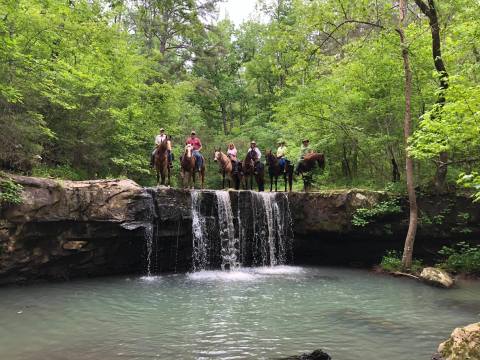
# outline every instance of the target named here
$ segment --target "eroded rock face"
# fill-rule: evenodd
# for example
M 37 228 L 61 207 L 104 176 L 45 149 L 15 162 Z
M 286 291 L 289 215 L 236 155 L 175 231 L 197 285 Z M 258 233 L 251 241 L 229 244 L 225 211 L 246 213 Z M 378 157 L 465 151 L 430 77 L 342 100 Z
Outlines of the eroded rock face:
M 136 271 L 142 267 L 141 254 L 144 250 L 144 233 L 153 216 L 153 203 L 150 195 L 134 182 L 129 180 L 109 180 L 73 182 L 15 176 L 14 180 L 24 187 L 22 205 L 3 208 L 0 218 L 0 283 L 15 282 L 40 278 L 68 278 L 74 276 L 88 276 Z
M 455 329 L 452 333 L 449 339 L 439 345 L 438 354 L 434 355 L 433 359 L 452 360 L 469 360 L 480 359 L 480 323 L 474 323 L 464 327 Z
M 451 288 L 454 284 L 454 279 L 445 271 L 437 268 L 431 267 L 426 267 L 421 271 L 420 278 L 426 282 L 435 286 L 446 288 Z

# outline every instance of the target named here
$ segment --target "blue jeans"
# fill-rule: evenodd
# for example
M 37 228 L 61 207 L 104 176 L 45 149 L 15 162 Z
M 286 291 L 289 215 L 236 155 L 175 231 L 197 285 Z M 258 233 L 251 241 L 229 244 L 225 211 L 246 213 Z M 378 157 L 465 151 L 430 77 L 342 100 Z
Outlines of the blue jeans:
M 198 171 L 200 171 L 202 167 L 203 163 L 203 158 L 201 154 L 198 150 L 194 150 L 193 153 L 194 158 L 195 156 L 196 162 L 196 167 Z
M 284 158 L 280 158 L 279 161 L 279 165 L 282 170 L 286 169 L 285 168 L 286 163 L 286 159 Z

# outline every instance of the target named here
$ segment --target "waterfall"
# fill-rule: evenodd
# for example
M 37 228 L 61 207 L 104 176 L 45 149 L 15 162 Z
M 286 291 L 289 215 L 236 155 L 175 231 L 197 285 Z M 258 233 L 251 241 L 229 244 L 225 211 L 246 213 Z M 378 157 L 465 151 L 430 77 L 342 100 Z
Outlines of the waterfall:
M 153 276 L 152 275 L 152 262 L 153 240 L 153 226 L 152 224 L 148 224 L 145 228 L 146 250 L 146 273 L 147 277 Z
M 216 201 L 217 199 L 218 215 L 218 223 L 221 247 L 221 254 L 222 262 L 221 264 L 222 270 L 229 269 L 235 269 L 239 267 L 238 257 L 239 251 L 239 239 L 235 237 L 235 231 L 233 219 L 233 214 L 230 201 L 230 194 L 226 191 L 215 191 Z
M 272 266 L 286 264 L 292 257 L 292 242 L 293 238 L 292 223 L 287 194 L 283 193 L 261 193 L 249 191 L 191 191 L 192 209 L 193 271 L 216 267 L 220 267 L 225 270 L 251 265 L 258 266 Z
M 208 238 L 205 230 L 206 226 L 205 218 L 201 214 L 201 192 L 192 189 L 191 195 L 192 205 L 192 226 L 193 248 L 193 270 L 196 271 L 201 270 L 206 268 L 208 264 L 208 246 L 207 242 Z

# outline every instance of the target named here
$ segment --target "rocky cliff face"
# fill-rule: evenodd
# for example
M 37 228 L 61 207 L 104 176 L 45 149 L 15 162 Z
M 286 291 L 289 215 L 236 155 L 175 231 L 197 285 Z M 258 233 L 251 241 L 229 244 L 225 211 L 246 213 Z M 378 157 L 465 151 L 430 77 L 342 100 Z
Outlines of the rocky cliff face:
M 130 180 L 73 182 L 23 177 L 15 177 L 15 181 L 24 187 L 23 204 L 2 209 L 0 224 L 0 283 L 13 282 L 41 278 L 66 278 L 74 276 L 90 276 L 135 271 L 141 267 L 145 229 L 149 227 L 153 217 L 152 200 L 150 194 Z
M 0 284 L 45 278 L 54 279 L 124 273 L 144 273 L 146 268 L 146 239 L 152 238 L 152 272 L 176 271 L 189 271 L 192 264 L 192 232 L 191 195 L 189 191 L 163 188 L 143 188 L 129 180 L 109 180 L 74 182 L 14 176 L 14 180 L 24 187 L 22 204 L 1 209 L 0 218 Z M 408 221 L 406 213 L 377 216 L 371 223 L 363 227 L 353 226 L 351 221 L 356 209 L 374 206 L 387 198 L 387 194 L 352 190 L 348 191 L 313 193 L 290 193 L 288 197 L 295 235 L 294 248 L 294 261 L 299 264 L 358 265 L 364 266 L 378 263 L 386 249 L 402 249 Z M 422 256 L 432 257 L 442 245 L 458 239 L 477 241 L 480 237 L 480 207 L 471 203 L 470 198 L 458 197 L 420 198 L 421 222 L 415 249 Z M 234 213 L 240 210 L 249 222 L 252 193 L 244 191 L 229 193 Z M 215 217 L 216 199 L 213 191 L 203 192 L 202 213 L 208 217 Z M 254 237 L 251 228 L 244 238 Z

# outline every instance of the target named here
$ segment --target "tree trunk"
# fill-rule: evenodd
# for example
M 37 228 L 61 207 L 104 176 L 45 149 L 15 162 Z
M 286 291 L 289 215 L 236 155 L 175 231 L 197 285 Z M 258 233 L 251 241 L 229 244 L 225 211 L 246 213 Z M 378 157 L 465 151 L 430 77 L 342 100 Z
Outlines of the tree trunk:
M 221 110 L 222 119 L 223 129 L 225 135 L 228 135 L 227 115 L 227 112 L 224 104 L 220 104 Z
M 442 107 L 445 103 L 445 92 L 448 88 L 449 84 L 448 80 L 449 78 L 442 56 L 441 50 L 440 27 L 438 21 L 438 16 L 434 0 L 428 0 L 428 4 L 421 0 L 415 0 L 415 2 L 425 16 L 429 19 L 429 23 L 431 31 L 432 43 L 432 55 L 436 71 L 438 72 L 440 87 L 440 91 L 436 102 L 439 106 L 432 115 L 433 118 L 438 117 Z M 448 168 L 446 164 L 448 160 L 448 153 L 442 151 L 439 155 L 439 165 L 436 170 L 434 182 L 436 190 L 439 192 L 444 192 L 446 185 L 446 179 Z
M 406 42 L 404 28 L 406 21 L 407 0 L 400 0 L 399 9 L 399 25 L 397 30 L 400 36 L 400 42 L 402 53 L 405 77 L 405 105 L 404 128 L 404 135 L 405 147 L 408 147 L 408 140 L 411 135 L 412 128 L 411 109 L 412 77 L 412 73 L 410 68 L 408 48 Z M 415 190 L 414 179 L 414 171 L 413 160 L 406 150 L 406 173 L 407 187 L 410 209 L 409 226 L 406 238 L 402 259 L 402 265 L 405 270 L 411 268 L 414 243 L 417 227 L 418 217 L 418 213 Z

